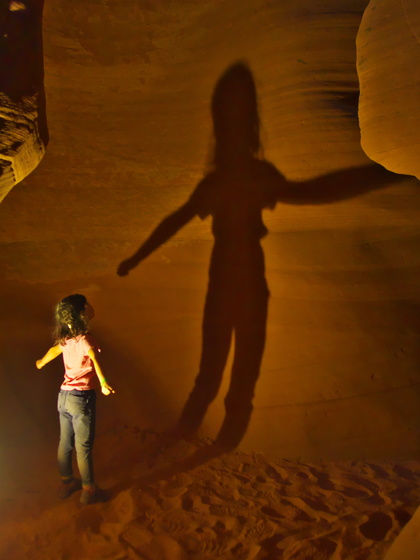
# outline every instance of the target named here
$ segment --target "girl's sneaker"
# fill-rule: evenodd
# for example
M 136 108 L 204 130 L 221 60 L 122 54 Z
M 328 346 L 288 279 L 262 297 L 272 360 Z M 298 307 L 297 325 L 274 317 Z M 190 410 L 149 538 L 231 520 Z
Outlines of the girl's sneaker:
M 67 482 L 62 482 L 59 488 L 58 493 L 59 498 L 63 499 L 67 498 L 75 492 L 81 488 L 81 481 L 74 478 Z
M 83 488 L 82 493 L 80 499 L 80 503 L 83 505 L 87 505 L 100 502 L 104 502 L 108 500 L 108 496 L 106 492 L 98 487 L 96 486 L 92 488 Z

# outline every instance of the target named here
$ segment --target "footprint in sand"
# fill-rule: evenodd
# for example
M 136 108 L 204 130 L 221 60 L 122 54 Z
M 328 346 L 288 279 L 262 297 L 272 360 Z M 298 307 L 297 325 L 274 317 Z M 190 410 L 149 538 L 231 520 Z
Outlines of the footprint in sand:
M 386 505 L 390 503 L 390 501 L 385 494 L 381 489 L 378 484 L 371 481 L 366 477 L 364 478 L 360 476 L 356 475 L 347 475 L 346 479 L 355 484 L 363 489 L 362 492 L 367 490 L 368 494 L 365 501 L 370 504 L 377 506 Z M 351 497 L 358 497 L 357 495 L 345 494 Z M 359 497 L 363 497 L 361 494 Z
M 288 479 L 290 475 L 286 470 L 272 462 L 265 468 L 265 472 L 268 477 L 282 484 L 290 484 Z
M 240 537 L 243 540 L 249 541 L 250 540 L 257 540 L 268 539 L 272 537 L 278 530 L 278 523 L 265 518 L 261 519 L 258 519 L 254 517 L 251 517 L 245 521 L 245 525 L 242 530 Z
M 368 498 L 370 497 L 369 493 L 363 490 L 360 490 L 353 487 L 346 487 L 341 490 L 342 494 L 350 498 Z
M 410 470 L 402 465 L 396 464 L 393 469 L 394 472 L 400 477 L 410 481 L 415 481 L 418 477 Z
M 306 513 L 289 502 L 285 500 L 280 500 L 275 508 L 268 506 L 264 506 L 261 508 L 261 512 L 268 516 L 277 519 L 282 518 L 291 519 L 289 520 L 308 522 L 314 520 L 309 516 Z
M 369 519 L 359 527 L 359 529 L 363 536 L 369 539 L 376 541 L 383 541 L 386 537 L 388 533 L 392 528 L 393 524 L 392 520 L 390 516 L 382 512 L 374 512 L 369 515 Z
M 397 508 L 392 511 L 395 517 L 401 528 L 405 526 L 411 518 L 413 516 L 405 510 L 401 508 Z
M 320 488 L 324 490 L 335 490 L 335 486 L 334 484 L 326 473 L 318 471 L 318 470 L 314 468 L 309 469 L 312 475 L 317 479 L 317 483 Z
M 324 503 L 325 499 L 325 497 L 322 498 L 324 499 L 319 498 L 315 499 L 308 497 L 304 496 L 303 498 L 302 496 L 302 501 L 309 507 L 316 512 L 322 512 L 330 514 L 334 514 L 333 513 L 329 507 Z

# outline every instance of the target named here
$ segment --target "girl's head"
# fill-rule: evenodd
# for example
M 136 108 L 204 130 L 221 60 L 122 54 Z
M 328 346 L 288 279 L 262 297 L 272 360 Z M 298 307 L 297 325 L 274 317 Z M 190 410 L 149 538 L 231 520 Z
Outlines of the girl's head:
M 88 329 L 88 320 L 94 317 L 93 309 L 88 303 L 86 297 L 80 294 L 73 294 L 64 298 L 56 305 L 55 312 L 55 331 L 54 333 L 56 342 L 63 342 L 67 339 L 83 334 L 87 333 Z

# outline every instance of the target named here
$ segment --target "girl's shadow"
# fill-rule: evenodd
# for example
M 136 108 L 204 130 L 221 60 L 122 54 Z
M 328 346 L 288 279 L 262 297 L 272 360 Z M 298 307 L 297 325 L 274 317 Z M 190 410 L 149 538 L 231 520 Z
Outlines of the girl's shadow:
M 208 290 L 205 303 L 202 330 L 202 351 L 198 375 L 175 429 L 176 435 L 182 437 L 191 435 L 197 431 L 210 404 L 218 393 L 233 337 L 235 348 L 229 389 L 225 399 L 226 414 L 215 443 L 217 448 L 232 449 L 238 445 L 246 431 L 252 412 L 252 402 L 264 351 L 269 293 L 265 276 L 264 256 L 260 241 L 268 232 L 262 220 L 262 211 L 266 208 L 274 209 L 278 202 L 293 204 L 318 204 L 339 201 L 389 184 L 400 178 L 376 164 L 337 172 L 312 180 L 300 183 L 287 181 L 275 167 L 261 157 L 261 149 L 256 89 L 251 70 L 243 63 L 237 63 L 227 69 L 216 85 L 212 100 L 212 112 L 215 140 L 213 168 L 198 185 L 187 202 L 177 210 L 165 218 L 133 256 L 120 264 L 117 274 L 124 276 L 198 214 L 201 219 L 212 215 L 212 229 L 215 240 L 210 263 Z

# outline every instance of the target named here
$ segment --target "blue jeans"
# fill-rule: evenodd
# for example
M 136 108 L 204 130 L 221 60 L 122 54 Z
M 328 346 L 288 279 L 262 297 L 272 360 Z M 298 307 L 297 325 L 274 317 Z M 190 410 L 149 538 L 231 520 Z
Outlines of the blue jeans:
M 96 406 L 96 394 L 94 389 L 85 391 L 75 390 L 70 391 L 60 390 L 58 397 L 58 408 L 60 424 L 60 440 L 58 450 L 58 462 L 61 478 L 69 478 L 73 477 L 72 460 L 72 454 L 74 447 L 76 450 L 77 463 L 83 486 L 90 486 L 94 484 L 93 460 L 93 446 L 95 434 Z

